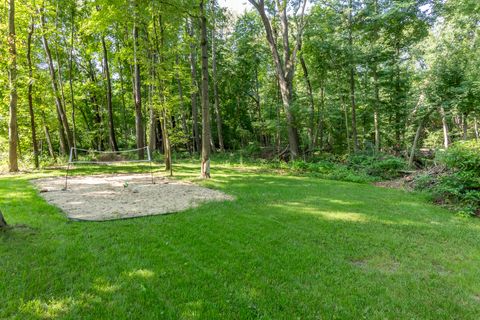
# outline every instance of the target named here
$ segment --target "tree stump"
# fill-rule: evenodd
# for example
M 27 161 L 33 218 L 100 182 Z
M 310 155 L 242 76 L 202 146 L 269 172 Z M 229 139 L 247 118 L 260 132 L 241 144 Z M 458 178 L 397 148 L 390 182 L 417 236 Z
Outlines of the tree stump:
M 7 225 L 7 224 L 5 220 L 1 211 L 0 209 L 0 229 L 8 226 Z

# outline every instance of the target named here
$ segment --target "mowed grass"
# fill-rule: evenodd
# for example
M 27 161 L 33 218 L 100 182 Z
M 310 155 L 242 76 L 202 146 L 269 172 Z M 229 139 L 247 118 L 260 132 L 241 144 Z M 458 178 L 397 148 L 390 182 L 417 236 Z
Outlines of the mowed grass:
M 212 180 L 199 183 L 235 196 L 236 201 L 210 204 L 178 214 L 97 223 L 68 221 L 58 209 L 47 204 L 27 181 L 34 175 L 0 176 L 0 207 L 13 228 L 0 234 L 0 319 L 328 319 L 479 319 L 480 313 L 480 220 L 459 218 L 450 212 L 428 204 L 422 196 L 368 185 L 322 180 L 306 176 L 291 176 L 212 163 Z M 175 167 L 179 178 L 195 178 L 198 174 L 198 166 L 186 163 Z

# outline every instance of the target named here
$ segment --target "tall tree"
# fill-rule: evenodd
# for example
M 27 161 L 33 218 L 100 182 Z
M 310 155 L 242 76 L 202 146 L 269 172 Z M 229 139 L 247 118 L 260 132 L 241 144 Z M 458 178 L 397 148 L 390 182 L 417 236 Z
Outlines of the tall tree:
M 217 64 L 216 31 L 217 26 L 216 23 L 216 0 L 212 0 L 212 18 L 213 22 L 212 29 L 212 35 L 211 39 L 212 45 L 212 78 L 213 82 L 214 104 L 214 108 L 216 116 L 217 133 L 220 150 L 222 153 L 224 150 L 223 132 L 222 125 L 222 119 L 219 100 L 217 72 Z
M 103 61 L 104 73 L 106 80 L 106 96 L 108 116 L 109 126 L 109 141 L 110 147 L 112 151 L 118 151 L 118 147 L 116 139 L 114 120 L 113 112 L 112 97 L 112 90 L 110 73 L 108 57 L 108 53 L 104 36 L 102 34 L 101 39 L 103 54 Z
M 134 91 L 135 117 L 136 139 L 137 146 L 138 150 L 138 154 L 140 159 L 144 159 L 145 136 L 143 122 L 142 112 L 141 89 L 141 85 L 139 49 L 139 34 L 138 21 L 137 4 L 136 0 L 134 0 L 134 15 L 133 36 L 134 58 Z
M 52 56 L 46 34 L 47 30 L 46 29 L 45 14 L 43 6 L 40 10 L 40 18 L 42 29 L 42 38 L 44 46 L 45 53 L 47 58 L 47 63 L 49 68 L 51 84 L 52 87 L 56 105 L 57 115 L 62 128 L 60 131 L 60 137 L 63 142 L 65 148 L 69 150 L 73 146 L 72 137 L 65 111 L 63 105 L 60 91 L 58 85 L 57 78 Z M 65 152 L 66 150 L 62 150 Z
M 208 69 L 208 54 L 207 31 L 207 20 L 205 10 L 205 5 L 204 0 L 200 0 L 200 17 L 201 39 L 202 67 L 202 79 L 201 90 L 202 95 L 201 99 L 202 105 L 202 144 L 201 167 L 201 174 L 202 178 L 210 178 L 210 141 L 211 137 L 210 126 L 209 100 L 208 95 L 208 82 L 209 78 Z
M 275 4 L 281 27 L 282 45 L 278 44 L 272 28 L 272 24 L 266 12 L 264 0 L 248 0 L 257 10 L 265 27 L 267 41 L 270 47 L 280 88 L 281 96 L 287 119 L 287 123 L 289 146 L 292 160 L 299 156 L 299 136 L 292 104 L 293 96 L 293 81 L 295 70 L 296 57 L 300 46 L 304 27 L 304 13 L 307 0 L 303 0 L 299 5 L 300 15 L 298 18 L 299 22 L 295 38 L 296 42 L 292 50 L 289 33 L 290 29 L 289 21 L 287 11 L 288 0 L 275 0 Z M 281 57 L 280 50 L 283 46 L 283 60 Z
M 33 75 L 33 71 L 31 53 L 31 49 L 32 39 L 34 31 L 35 25 L 34 21 L 34 17 L 32 15 L 30 25 L 27 37 L 27 60 L 29 76 L 28 85 L 28 100 L 30 121 L 31 135 L 33 149 L 34 163 L 36 169 L 40 168 L 39 167 L 39 152 L 36 131 L 35 117 L 33 105 L 33 81 L 34 83 Z
M 7 40 L 9 47 L 9 59 L 10 57 L 9 66 L 10 101 L 9 110 L 9 172 L 18 172 L 18 139 L 17 106 L 17 57 L 16 42 L 15 19 L 15 4 L 14 0 L 10 0 L 9 3 L 8 19 L 9 31 Z M 0 215 L 1 221 L 4 218 Z

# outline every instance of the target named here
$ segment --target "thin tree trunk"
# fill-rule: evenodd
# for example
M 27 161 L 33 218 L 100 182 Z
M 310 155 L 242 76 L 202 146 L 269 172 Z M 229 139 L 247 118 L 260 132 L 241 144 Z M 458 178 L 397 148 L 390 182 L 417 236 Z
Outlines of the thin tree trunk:
M 197 90 L 198 86 L 197 81 L 197 73 L 196 69 L 197 59 L 196 48 L 192 40 L 190 47 L 190 55 L 191 77 L 191 87 L 192 85 L 191 92 L 191 103 L 193 127 L 193 139 L 195 150 L 196 152 L 200 152 L 201 149 L 199 132 L 198 119 L 197 94 L 198 96 Z M 194 30 L 193 21 L 190 21 L 189 28 L 188 32 L 189 32 L 190 37 L 194 38 Z
M 202 106 L 202 149 L 201 172 L 202 178 L 210 178 L 210 140 L 211 138 L 209 112 L 208 87 L 208 58 L 207 35 L 207 22 L 204 5 L 204 0 L 200 0 L 200 8 L 201 40 L 202 64 L 202 100 L 201 98 Z
M 32 140 L 34 161 L 35 169 L 39 169 L 39 153 L 36 133 L 35 118 L 33 106 L 33 70 L 31 56 L 31 48 L 32 38 L 34 31 L 34 21 L 32 16 L 30 27 L 27 38 L 27 60 L 29 73 L 28 90 L 28 100 L 30 120 L 31 134 Z
M 43 30 L 42 37 L 44 48 L 47 58 L 47 63 L 49 68 L 52 88 L 55 98 L 55 100 L 58 117 L 63 129 L 60 137 L 64 142 L 64 146 L 69 149 L 73 145 L 71 133 L 69 127 L 67 118 L 62 104 L 60 91 L 59 91 L 57 82 L 56 73 L 54 66 L 52 57 L 48 43 L 45 33 L 45 19 L 43 9 L 42 7 L 40 10 L 40 15 L 41 25 Z
M 181 119 L 182 129 L 185 135 L 188 136 L 188 132 L 189 132 L 186 119 L 185 108 L 184 98 L 183 93 L 183 89 L 181 81 L 178 70 L 177 71 L 175 75 L 177 83 L 178 90 L 179 96 L 180 109 L 181 115 Z M 186 146 L 189 151 L 191 150 L 190 146 L 190 142 L 188 141 L 186 145 Z M 176 60 L 177 67 L 179 67 L 179 63 L 178 54 Z
M 480 137 L 479 134 L 479 129 L 477 119 L 477 117 L 475 117 L 474 120 L 474 125 L 475 137 L 476 141 L 478 141 Z
M 103 51 L 103 61 L 104 71 L 106 79 L 107 90 L 106 94 L 107 108 L 109 124 L 109 139 L 110 147 L 112 151 L 118 151 L 118 147 L 115 134 L 115 128 L 113 115 L 112 96 L 111 80 L 108 59 L 108 55 L 105 41 L 105 37 L 102 35 L 101 39 Z
M 415 152 L 417 148 L 418 142 L 422 133 L 424 126 L 424 125 L 426 121 L 430 115 L 434 110 L 435 109 L 431 109 L 426 115 L 422 117 L 417 128 L 412 147 L 411 152 L 409 158 L 409 167 L 412 167 L 415 155 Z
M 315 133 L 315 139 L 317 139 L 317 135 L 319 140 L 318 146 L 319 145 L 320 150 L 323 150 L 324 142 L 324 121 L 323 116 L 325 104 L 325 92 L 324 81 L 322 78 L 321 82 L 320 95 L 320 105 L 318 110 L 318 114 L 317 133 Z M 313 144 L 315 145 L 318 143 L 316 142 Z
M 468 119 L 468 114 L 462 114 L 462 122 L 463 140 L 465 140 L 465 142 L 468 138 L 468 124 L 467 117 Z
M 140 65 L 138 59 L 138 39 L 139 33 L 138 28 L 137 21 L 134 21 L 133 32 L 134 59 L 134 87 L 135 109 L 136 140 L 138 151 L 138 155 L 140 159 L 144 159 L 144 151 L 145 143 L 144 136 L 145 138 L 144 130 L 142 114 L 141 93 L 141 88 Z
M 445 111 L 443 106 L 442 105 L 439 109 L 442 120 L 443 133 L 444 141 L 444 145 L 445 149 L 448 149 L 450 141 L 449 136 L 449 131 L 448 124 Z
M 378 81 L 378 77 L 377 66 L 375 65 L 373 69 L 374 85 L 375 94 L 374 115 L 374 120 L 375 142 L 375 151 L 379 153 L 381 146 L 379 122 L 379 105 L 380 99 Z
M 9 0 L 9 7 L 8 15 L 9 23 L 9 33 L 8 38 L 10 62 L 9 67 L 10 103 L 9 106 L 9 172 L 18 172 L 18 135 L 17 112 L 17 64 L 16 60 L 17 58 L 16 43 L 15 22 L 15 5 L 14 0 Z
M 218 87 L 217 74 L 216 51 L 216 25 L 215 12 L 216 0 L 212 0 L 212 15 L 213 19 L 212 36 L 212 77 L 213 81 L 214 101 L 214 108 L 216 116 L 216 121 L 218 140 L 219 144 L 220 152 L 224 152 L 224 146 L 222 124 L 222 118 L 219 104 Z
M 157 116 L 155 111 L 154 108 L 152 98 L 153 100 L 153 84 L 150 84 L 148 87 L 149 112 L 149 116 L 150 120 L 149 125 L 149 138 L 148 143 L 150 151 L 153 152 L 156 148 L 156 136 L 157 138 L 156 132 L 156 128 Z M 156 71 L 152 71 L 153 74 Z
M 74 149 L 74 154 L 75 158 L 77 157 L 76 142 L 77 144 L 76 137 L 76 130 L 75 107 L 75 100 L 73 88 L 73 60 L 74 38 L 74 32 L 75 28 L 74 21 L 74 13 L 75 13 L 74 9 L 72 9 L 71 20 L 72 27 L 71 34 L 70 52 L 69 67 L 69 82 L 71 97 L 71 103 L 72 111 L 71 109 L 72 123 L 72 137 L 73 141 L 72 141 Z
M 315 106 L 312 87 L 310 80 L 306 63 L 302 53 L 299 57 L 303 71 L 304 79 L 307 87 L 307 91 L 309 99 L 310 109 L 308 135 L 309 133 L 310 146 L 309 148 L 312 152 L 315 147 L 315 110 Z
M 417 149 L 418 140 L 419 140 L 421 133 L 423 129 L 423 121 L 421 121 L 418 126 L 416 132 L 411 150 L 411 152 L 409 158 L 409 164 L 408 162 L 410 169 L 413 165 L 413 163 L 416 149 Z
M 356 112 L 355 89 L 355 76 L 353 48 L 353 5 L 352 0 L 349 0 L 349 10 L 348 23 L 349 25 L 348 38 L 350 54 L 350 80 L 349 78 L 350 86 L 351 113 L 353 147 L 354 153 L 358 152 L 359 146 L 357 133 Z
M 46 141 L 47 143 L 49 153 L 51 157 L 55 160 L 56 160 L 56 157 L 54 152 L 50 134 L 49 129 L 46 125 L 44 125 L 44 129 Z

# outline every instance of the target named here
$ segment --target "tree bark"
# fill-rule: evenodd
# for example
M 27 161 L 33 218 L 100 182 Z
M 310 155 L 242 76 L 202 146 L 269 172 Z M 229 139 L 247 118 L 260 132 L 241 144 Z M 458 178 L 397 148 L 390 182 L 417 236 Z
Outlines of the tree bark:
M 358 152 L 359 147 L 357 131 L 356 114 L 355 86 L 355 71 L 354 66 L 353 43 L 353 5 L 352 0 L 349 0 L 349 5 L 348 10 L 349 8 L 348 19 L 348 35 L 350 62 L 350 71 L 349 69 L 350 77 L 349 81 L 350 83 L 350 91 L 351 113 L 352 136 L 353 142 L 353 149 L 354 153 Z
M 475 138 L 477 142 L 480 138 L 479 133 L 479 129 L 477 119 L 477 117 L 475 117 L 474 120 L 474 124 Z
M 116 139 L 113 113 L 112 98 L 112 93 L 110 72 L 109 68 L 108 55 L 105 41 L 105 37 L 102 35 L 101 39 L 103 51 L 103 61 L 104 71 L 106 79 L 106 94 L 107 108 L 109 124 L 109 139 L 110 147 L 112 151 L 118 151 L 118 147 Z
M 9 23 L 9 31 L 8 38 L 10 62 L 9 65 L 9 85 L 10 93 L 9 116 L 9 172 L 18 172 L 18 134 L 17 111 L 17 60 L 15 22 L 15 4 L 14 0 L 9 0 L 9 7 L 8 15 Z
M 442 106 L 439 108 L 440 116 L 441 114 L 443 133 L 444 141 L 444 145 L 445 149 L 448 149 L 450 142 L 449 135 L 449 131 L 448 124 L 445 111 L 443 106 Z
M 213 81 L 214 101 L 214 108 L 216 116 L 216 121 L 218 140 L 219 144 L 220 152 L 224 152 L 224 146 L 222 124 L 222 118 L 219 104 L 218 87 L 217 74 L 216 51 L 216 23 L 215 12 L 216 0 L 212 0 L 212 15 L 213 19 L 212 36 L 212 77 Z
M 56 157 L 54 152 L 50 134 L 49 129 L 46 125 L 44 125 L 44 129 L 46 141 L 47 143 L 49 153 L 51 157 L 55 160 L 56 160 Z
M 35 169 L 39 169 L 39 153 L 36 132 L 35 118 L 33 106 L 33 70 L 31 56 L 31 47 L 32 39 L 34 31 L 34 21 L 32 16 L 30 27 L 27 38 L 27 60 L 29 73 L 28 90 L 28 100 L 30 121 L 31 133 Z
M 185 135 L 188 136 L 189 134 L 188 135 L 189 130 L 188 129 L 185 111 L 185 105 L 184 100 L 183 89 L 180 77 L 178 70 L 177 71 L 175 75 L 177 83 L 178 90 L 179 96 L 180 109 L 181 115 L 181 119 L 182 129 Z M 189 140 L 186 144 L 187 149 L 191 152 L 190 144 Z M 177 67 L 180 67 L 179 63 L 178 54 L 176 60 Z
M 40 16 L 41 24 L 43 31 L 42 36 L 42 40 L 44 45 L 44 49 L 47 57 L 47 62 L 49 69 L 51 81 L 52 89 L 54 94 L 57 112 L 58 117 L 63 130 L 61 130 L 60 137 L 63 141 L 65 148 L 69 150 L 73 144 L 68 122 L 64 109 L 61 98 L 61 94 L 59 90 L 57 81 L 55 68 L 54 66 L 52 57 L 47 38 L 46 37 L 44 10 L 42 7 L 40 10 Z
M 302 52 L 299 57 L 302 69 L 303 69 L 303 74 L 307 89 L 309 100 L 310 109 L 309 120 L 309 126 L 308 131 L 310 143 L 309 148 L 312 152 L 315 147 L 315 110 L 315 106 L 312 87 L 306 63 L 303 56 Z
M 204 0 L 200 0 L 200 8 L 201 40 L 202 64 L 202 82 L 201 86 L 202 90 L 202 95 L 201 99 L 202 105 L 202 145 L 201 168 L 201 178 L 210 178 L 210 140 L 211 138 L 209 112 L 208 87 L 208 58 L 207 35 L 207 22 L 204 4 Z
M 141 86 L 140 65 L 138 59 L 138 41 L 139 33 L 138 28 L 137 21 L 134 21 L 133 31 L 134 61 L 134 88 L 135 110 L 135 117 L 136 139 L 137 148 L 139 149 L 138 152 L 139 159 L 144 159 L 145 136 L 144 131 L 143 121 L 142 114 L 141 91 Z M 133 9 L 136 10 L 136 8 Z
M 75 107 L 75 98 L 73 88 L 73 60 L 74 40 L 75 28 L 74 21 L 75 13 L 75 9 L 72 9 L 71 18 L 72 29 L 71 32 L 70 53 L 69 64 L 69 83 L 71 98 L 71 103 L 72 111 L 71 109 L 72 123 L 72 140 L 74 151 L 74 157 L 77 158 L 76 141 L 76 130 Z
M 193 127 L 193 144 L 196 152 L 200 152 L 201 148 L 200 141 L 198 121 L 198 115 L 197 98 L 198 94 L 197 89 L 199 87 L 197 83 L 197 60 L 196 47 L 193 41 L 191 41 L 190 48 L 190 55 L 191 79 L 191 103 Z M 193 21 L 190 21 L 188 31 L 190 37 L 193 38 L 195 34 L 194 35 L 194 30 Z
M 298 31 L 296 35 L 296 43 L 292 51 L 289 42 L 289 27 L 287 15 L 286 0 L 281 3 L 277 0 L 276 5 L 279 12 L 280 23 L 282 31 L 283 47 L 284 52 L 283 59 L 280 57 L 278 45 L 273 33 L 271 22 L 266 13 L 264 0 L 248 0 L 257 10 L 259 13 L 266 32 L 266 36 L 272 55 L 280 87 L 281 97 L 287 120 L 287 126 L 290 154 L 292 160 L 298 157 L 299 153 L 299 137 L 294 113 L 292 109 L 293 89 L 293 76 L 294 76 L 296 56 L 300 45 L 303 32 L 303 17 L 305 9 L 306 0 L 302 1 L 301 8 L 300 24 L 298 27 Z

